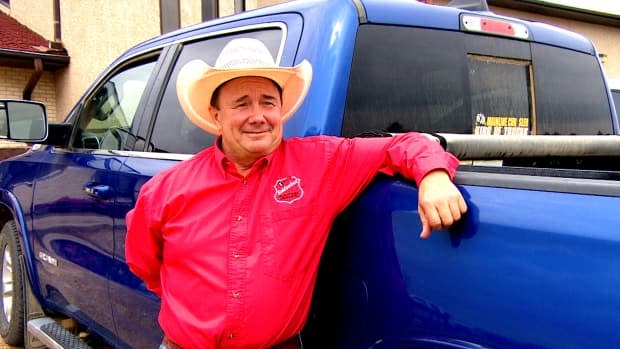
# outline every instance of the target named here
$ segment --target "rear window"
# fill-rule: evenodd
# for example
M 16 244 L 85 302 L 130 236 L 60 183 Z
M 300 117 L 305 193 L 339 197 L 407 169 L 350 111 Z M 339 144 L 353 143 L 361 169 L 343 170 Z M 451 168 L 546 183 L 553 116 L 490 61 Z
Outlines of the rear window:
M 374 25 L 364 25 L 359 29 L 351 72 L 342 132 L 346 136 L 353 136 L 369 132 L 401 132 L 406 131 L 490 134 L 504 135 L 519 134 L 611 134 L 611 114 L 599 66 L 595 57 L 586 54 L 524 41 L 432 29 Z

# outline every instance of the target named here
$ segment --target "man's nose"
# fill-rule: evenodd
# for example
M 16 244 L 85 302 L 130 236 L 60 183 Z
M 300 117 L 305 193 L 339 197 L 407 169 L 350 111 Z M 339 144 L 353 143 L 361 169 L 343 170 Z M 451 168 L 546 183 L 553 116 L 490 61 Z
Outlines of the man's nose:
M 251 109 L 250 112 L 250 116 L 249 121 L 254 123 L 259 122 L 265 122 L 265 118 L 264 116 L 265 114 L 261 107 L 257 104 L 253 104 Z

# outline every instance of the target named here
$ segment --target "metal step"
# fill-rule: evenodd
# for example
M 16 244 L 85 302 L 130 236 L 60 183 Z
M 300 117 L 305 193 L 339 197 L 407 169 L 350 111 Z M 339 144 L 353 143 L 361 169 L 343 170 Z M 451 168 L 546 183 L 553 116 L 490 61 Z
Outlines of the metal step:
M 50 349 L 93 349 L 77 336 L 68 331 L 60 324 L 53 319 L 48 317 L 44 317 L 27 321 L 27 327 L 29 332 L 43 343 Z

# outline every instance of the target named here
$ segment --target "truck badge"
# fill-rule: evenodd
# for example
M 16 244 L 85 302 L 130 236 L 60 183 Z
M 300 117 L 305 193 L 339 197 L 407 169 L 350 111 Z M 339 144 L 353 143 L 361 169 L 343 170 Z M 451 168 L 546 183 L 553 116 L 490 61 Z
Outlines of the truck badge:
M 301 186 L 301 179 L 295 176 L 288 176 L 281 179 L 277 180 L 274 186 L 275 191 L 274 198 L 276 202 L 292 204 L 294 202 L 302 198 L 304 193 L 303 189 Z

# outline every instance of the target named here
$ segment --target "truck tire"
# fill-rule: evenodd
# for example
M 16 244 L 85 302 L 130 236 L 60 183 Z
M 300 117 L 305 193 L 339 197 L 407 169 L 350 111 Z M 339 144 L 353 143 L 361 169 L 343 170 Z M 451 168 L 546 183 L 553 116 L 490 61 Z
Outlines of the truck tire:
M 1 294 L 0 301 L 2 310 L 0 313 L 0 334 L 6 343 L 10 345 L 17 346 L 23 345 L 24 337 L 24 315 L 25 311 L 23 279 L 24 275 L 19 262 L 22 252 L 19 244 L 17 228 L 14 221 L 10 220 L 5 223 L 0 232 L 0 245 L 1 279 L 0 288 Z

